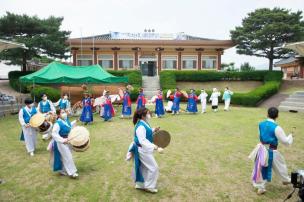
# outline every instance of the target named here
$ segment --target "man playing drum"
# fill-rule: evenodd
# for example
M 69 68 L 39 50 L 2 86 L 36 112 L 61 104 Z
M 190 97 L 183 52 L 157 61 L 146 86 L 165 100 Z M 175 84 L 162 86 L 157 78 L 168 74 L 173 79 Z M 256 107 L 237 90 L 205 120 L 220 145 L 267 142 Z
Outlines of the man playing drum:
M 37 132 L 35 128 L 31 127 L 29 123 L 32 116 L 36 114 L 37 112 L 32 100 L 28 98 L 24 102 L 26 106 L 20 109 L 19 114 L 19 121 L 22 128 L 21 140 L 24 140 L 25 142 L 26 147 L 27 151 L 30 155 L 30 156 L 34 156 L 34 153 L 36 145 L 36 140 Z
M 38 103 L 38 107 L 37 108 L 40 113 L 44 114 L 47 120 L 51 120 L 51 116 L 55 116 L 56 112 L 55 108 L 51 100 L 48 100 L 47 95 L 44 93 L 43 93 L 41 98 L 43 99 Z M 46 133 L 42 135 L 42 138 L 45 140 L 49 139 L 51 137 L 51 133 Z

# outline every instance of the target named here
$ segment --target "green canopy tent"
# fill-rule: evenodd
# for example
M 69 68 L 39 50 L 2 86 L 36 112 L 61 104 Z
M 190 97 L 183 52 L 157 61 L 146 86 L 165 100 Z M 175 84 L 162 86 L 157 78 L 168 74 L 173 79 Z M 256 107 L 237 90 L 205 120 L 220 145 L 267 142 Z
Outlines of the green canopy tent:
M 40 70 L 28 75 L 20 77 L 20 81 L 25 83 L 40 84 L 99 84 L 123 83 L 128 83 L 128 78 L 124 77 L 116 77 L 104 70 L 101 66 L 97 65 L 85 66 L 73 66 L 67 65 L 57 62 L 53 62 L 48 65 Z

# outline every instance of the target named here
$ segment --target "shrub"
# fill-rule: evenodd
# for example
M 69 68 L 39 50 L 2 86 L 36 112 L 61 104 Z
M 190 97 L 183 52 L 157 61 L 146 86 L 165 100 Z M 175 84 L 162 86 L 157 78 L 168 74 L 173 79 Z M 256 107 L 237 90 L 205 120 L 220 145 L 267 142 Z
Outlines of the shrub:
M 171 71 L 163 71 L 161 72 L 160 73 L 160 85 L 162 89 L 172 89 L 176 88 L 176 79 L 175 72 Z
M 44 93 L 46 93 L 48 97 L 48 99 L 54 102 L 57 102 L 59 100 L 60 96 L 60 91 L 61 90 L 50 87 L 40 86 L 35 86 L 31 91 L 31 97 L 37 102 L 39 102 L 41 99 L 41 95 Z
M 8 73 L 9 82 L 10 86 L 16 91 L 23 93 L 29 93 L 28 85 L 30 85 L 31 84 L 26 84 L 20 83 L 19 79 L 22 75 L 23 76 L 33 73 L 33 71 L 21 72 L 23 71 L 12 71 Z
M 233 100 L 232 98 L 231 103 L 236 104 L 248 106 L 256 106 L 258 103 L 267 98 L 278 92 L 281 83 L 277 81 L 269 81 L 271 82 L 267 82 L 263 85 L 247 93 L 235 93 L 233 96 Z
M 132 101 L 136 101 L 139 93 L 139 87 L 134 87 L 134 88 L 130 93 L 130 98 Z
M 181 81 L 200 82 L 211 81 L 232 80 L 236 80 L 249 81 L 247 80 L 256 81 L 281 81 L 283 75 L 281 71 L 248 71 L 236 72 L 228 71 L 224 72 L 210 71 L 192 71 L 162 71 L 160 74 L 160 83 L 162 88 L 165 89 L 176 88 L 176 81 Z

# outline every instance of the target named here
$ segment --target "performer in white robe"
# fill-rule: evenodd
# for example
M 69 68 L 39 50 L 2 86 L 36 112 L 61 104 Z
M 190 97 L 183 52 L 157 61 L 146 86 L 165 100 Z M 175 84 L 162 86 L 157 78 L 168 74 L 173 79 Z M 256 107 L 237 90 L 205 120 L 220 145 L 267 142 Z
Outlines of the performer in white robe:
M 133 118 L 133 122 L 135 125 L 135 129 L 134 142 L 130 145 L 128 154 L 133 154 L 128 156 L 134 156 L 135 170 L 135 180 L 136 184 L 135 189 L 143 189 L 149 192 L 155 193 L 158 192 L 157 187 L 157 181 L 159 173 L 159 169 L 156 161 L 153 155 L 154 149 L 161 153 L 163 152 L 163 149 L 153 144 L 153 132 L 159 130 L 159 128 L 153 129 L 149 125 L 148 121 L 151 117 L 150 111 L 146 108 L 139 108 L 135 113 Z
M 209 101 L 211 101 L 212 108 L 214 112 L 217 112 L 218 110 L 218 104 L 219 100 L 218 100 L 221 94 L 216 88 L 213 88 L 213 92 L 210 97 Z
M 48 149 L 53 149 L 53 160 L 51 165 L 53 166 L 53 171 L 58 171 L 63 175 L 69 175 L 69 176 L 74 178 L 78 177 L 77 169 L 73 160 L 72 151 L 71 147 L 68 143 L 68 135 L 72 127 L 75 125 L 76 121 L 75 121 L 71 123 L 70 122 L 67 117 L 67 113 L 63 110 L 60 110 L 60 112 L 57 117 L 59 117 L 57 121 L 54 125 L 52 132 L 53 141 L 49 145 Z M 58 152 L 59 150 L 59 153 L 55 153 Z
M 35 114 L 37 113 L 37 111 L 34 105 L 32 100 L 27 98 L 26 100 L 25 98 L 25 104 L 26 106 L 20 109 L 19 114 L 19 121 L 22 128 L 21 140 L 24 140 L 25 142 L 26 147 L 27 151 L 30 155 L 30 156 L 34 156 L 34 153 L 36 146 L 37 130 L 29 125 L 30 118 Z
M 198 97 L 198 98 L 201 102 L 201 103 L 202 112 L 200 113 L 206 113 L 206 109 L 207 101 L 208 94 L 206 93 L 204 89 L 201 89 L 201 93 Z
M 291 179 L 288 174 L 288 170 L 284 158 L 277 149 L 279 141 L 280 142 L 287 146 L 292 144 L 293 140 L 293 134 L 286 136 L 284 130 L 274 121 L 277 119 L 279 111 L 276 107 L 272 107 L 268 109 L 268 119 L 264 121 L 259 124 L 260 142 L 251 153 L 249 156 L 255 163 L 252 175 L 253 186 L 258 189 L 257 194 L 264 194 L 266 191 L 265 186 L 267 181 L 270 182 L 272 177 L 272 170 L 279 176 L 281 180 L 284 185 L 290 184 Z
M 52 101 L 47 99 L 47 95 L 46 94 L 42 94 L 42 100 L 38 103 L 38 107 L 37 108 L 39 112 L 44 114 L 51 113 L 55 114 L 56 112 L 56 110 L 53 103 L 52 102 Z
M 231 100 L 231 96 L 233 95 L 233 92 L 228 89 L 230 88 L 226 87 L 224 92 L 223 95 L 222 99 L 223 99 L 225 104 L 224 111 L 228 111 L 229 109 L 230 104 Z
M 42 94 L 42 99 L 38 104 L 37 110 L 41 113 L 47 118 L 47 116 L 50 116 L 52 114 L 56 114 L 56 110 L 53 103 L 52 102 L 52 101 L 47 99 L 47 95 L 46 94 Z M 48 133 L 46 133 L 42 135 L 42 138 L 45 140 L 49 139 L 51 136 L 51 131 Z
M 64 109 L 66 111 L 68 115 L 71 114 L 71 104 L 68 98 L 69 98 L 67 93 L 65 93 L 62 98 L 61 98 L 55 103 L 54 104 L 55 107 L 57 107 L 58 105 L 59 109 Z

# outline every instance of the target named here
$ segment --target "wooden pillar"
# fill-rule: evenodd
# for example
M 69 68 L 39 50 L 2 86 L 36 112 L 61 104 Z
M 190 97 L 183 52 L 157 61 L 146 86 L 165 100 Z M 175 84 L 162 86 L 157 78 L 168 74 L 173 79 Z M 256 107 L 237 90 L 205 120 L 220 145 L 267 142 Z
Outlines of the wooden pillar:
M 179 51 L 178 54 L 178 65 L 177 69 L 180 70 L 181 70 L 181 65 L 182 67 L 181 62 L 182 62 L 181 58 L 182 56 L 182 52 Z
M 93 52 L 93 64 L 96 65 L 97 63 L 97 52 L 95 49 Z
M 76 66 L 77 64 L 77 52 L 78 51 L 74 50 L 72 52 L 73 57 L 72 55 L 73 59 L 73 66 Z
M 135 61 L 135 65 L 137 68 L 138 64 L 138 51 L 135 51 L 134 53 Z
M 201 70 L 202 68 L 202 62 L 201 57 L 202 59 L 202 53 L 200 52 L 199 51 L 197 55 L 198 59 L 197 63 L 198 65 L 198 70 Z
M 118 70 L 118 55 L 117 51 L 114 51 L 114 70 Z
M 216 49 L 217 53 L 217 70 L 221 70 L 221 57 L 223 50 L 224 49 Z
M 113 47 L 112 49 L 114 52 L 114 59 L 113 64 L 114 62 L 113 66 L 114 64 L 114 70 L 118 70 L 118 51 L 121 49 L 118 47 Z
M 158 71 L 158 76 L 160 74 L 161 70 L 161 54 L 162 56 L 161 51 L 159 51 L 158 54 L 158 67 L 157 65 Z

